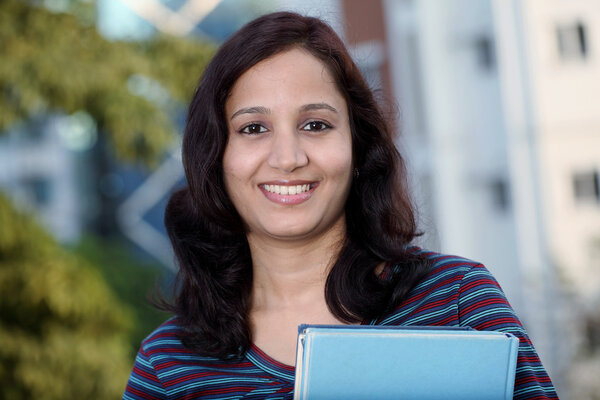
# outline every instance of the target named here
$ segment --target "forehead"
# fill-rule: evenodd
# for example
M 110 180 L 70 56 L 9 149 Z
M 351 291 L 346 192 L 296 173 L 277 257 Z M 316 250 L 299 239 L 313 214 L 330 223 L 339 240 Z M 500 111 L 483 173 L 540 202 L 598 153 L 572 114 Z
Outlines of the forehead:
M 338 107 L 345 108 L 345 100 L 339 91 L 334 78 L 325 64 L 307 51 L 300 48 L 294 48 L 277 54 L 262 61 L 253 66 L 238 78 L 233 87 L 226 104 L 227 114 L 233 112 L 232 107 L 243 107 L 259 105 L 270 106 L 289 104 L 291 99 L 298 103 L 330 102 L 335 103 Z

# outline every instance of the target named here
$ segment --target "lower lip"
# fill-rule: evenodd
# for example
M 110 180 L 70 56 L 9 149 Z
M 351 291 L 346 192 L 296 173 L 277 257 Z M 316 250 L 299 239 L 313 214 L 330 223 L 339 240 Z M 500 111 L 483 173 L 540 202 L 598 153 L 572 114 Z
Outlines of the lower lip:
M 287 205 L 293 205 L 300 204 L 310 199 L 318 184 L 315 184 L 309 191 L 296 194 L 292 195 L 285 195 L 279 194 L 265 190 L 262 186 L 259 186 L 261 190 L 267 199 L 275 203 Z

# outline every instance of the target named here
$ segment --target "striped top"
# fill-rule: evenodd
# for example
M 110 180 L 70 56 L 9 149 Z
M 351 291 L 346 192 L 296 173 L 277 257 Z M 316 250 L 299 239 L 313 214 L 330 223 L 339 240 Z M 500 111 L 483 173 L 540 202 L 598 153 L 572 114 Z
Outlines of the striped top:
M 405 301 L 390 314 L 378 320 L 365 321 L 371 325 L 456 326 L 469 327 L 479 330 L 491 330 L 511 333 L 520 339 L 514 394 L 514 399 L 558 399 L 554 387 L 521 323 L 510 306 L 497 282 L 483 265 L 458 257 L 425 252 L 432 261 L 432 270 L 411 292 Z M 242 360 L 226 361 L 210 357 L 202 357 L 185 348 L 177 337 L 179 329 L 175 319 L 169 319 L 144 340 L 138 353 L 123 399 L 247 399 L 293 399 L 294 367 L 283 364 L 271 358 L 255 346 L 251 347 Z

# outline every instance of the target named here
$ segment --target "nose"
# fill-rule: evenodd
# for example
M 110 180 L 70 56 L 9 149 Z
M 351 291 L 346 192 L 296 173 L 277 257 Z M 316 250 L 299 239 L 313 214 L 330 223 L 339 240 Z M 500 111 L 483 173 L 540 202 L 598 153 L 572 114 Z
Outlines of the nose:
M 308 162 L 308 155 L 303 147 L 300 139 L 295 131 L 289 130 L 291 131 L 284 132 L 280 131 L 273 135 L 271 150 L 267 160 L 268 165 L 271 167 L 287 173 L 291 172 L 298 168 L 305 166 Z

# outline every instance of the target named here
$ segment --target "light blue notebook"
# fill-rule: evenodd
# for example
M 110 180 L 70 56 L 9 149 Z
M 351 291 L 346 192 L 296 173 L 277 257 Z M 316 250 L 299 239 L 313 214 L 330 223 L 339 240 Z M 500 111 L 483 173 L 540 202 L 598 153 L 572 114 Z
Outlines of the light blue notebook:
M 299 329 L 295 380 L 294 399 L 311 400 L 345 399 L 369 399 L 468 400 L 507 400 L 512 399 L 519 339 L 507 333 L 438 327 L 335 326 L 301 325 Z

